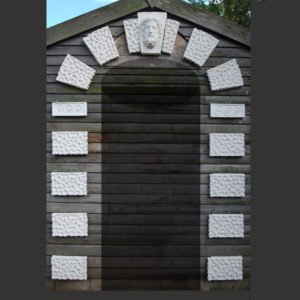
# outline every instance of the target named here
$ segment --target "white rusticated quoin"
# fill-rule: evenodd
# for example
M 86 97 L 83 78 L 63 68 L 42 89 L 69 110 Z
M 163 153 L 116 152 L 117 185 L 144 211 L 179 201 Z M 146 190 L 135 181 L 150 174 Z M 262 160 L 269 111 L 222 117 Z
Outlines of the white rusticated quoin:
M 53 102 L 52 105 L 52 116 L 55 117 L 60 117 L 67 116 L 65 117 L 80 116 L 87 116 L 87 102 Z
M 51 257 L 51 279 L 56 280 L 87 280 L 87 256 L 62 256 L 54 255 L 52 256 Z
M 243 257 L 241 256 L 211 256 L 213 257 L 208 257 L 207 265 L 207 269 L 208 281 L 239 280 L 243 280 Z
M 119 54 L 113 38 L 110 30 L 108 26 L 99 29 L 89 34 L 85 37 L 82 39 L 98 63 L 101 66 L 108 62 L 113 60 L 119 57 Z
M 219 40 L 207 33 L 203 31 L 196 28 L 193 29 L 193 30 L 184 54 L 184 58 L 200 67 L 203 66 L 206 61 L 213 51 L 217 45 L 219 41 Z
M 140 53 L 140 49 L 139 32 L 139 26 L 138 19 L 127 19 L 129 20 L 124 20 L 123 22 L 125 30 L 127 44 L 129 53 L 132 54 L 136 53 Z
M 92 79 L 96 72 L 96 71 L 84 63 L 69 54 L 67 54 L 59 70 L 56 80 L 62 83 L 63 83 L 82 89 L 86 90 L 88 89 Z
M 244 236 L 244 215 L 242 214 L 210 214 L 209 217 L 209 232 L 208 234 L 209 238 L 243 238 Z
M 235 58 L 231 60 L 214 68 L 208 70 L 207 73 L 210 85 L 212 91 L 227 89 L 231 88 L 240 87 L 244 85 L 244 84 L 241 72 L 237 62 Z
M 212 173 L 214 174 L 210 174 L 210 197 L 244 197 L 245 195 L 245 174 L 235 173 Z
M 219 104 L 213 103 L 211 104 L 210 105 L 210 117 L 213 118 L 244 118 L 245 116 L 245 105 L 243 104 Z
M 167 13 L 163 12 L 138 12 L 139 32 L 139 37 L 141 53 L 145 55 L 160 55 L 161 53 L 162 46 L 167 17 Z
M 51 194 L 55 196 L 80 196 L 87 195 L 87 172 L 51 172 Z
M 55 155 L 84 155 L 88 154 L 88 132 L 86 131 L 56 131 L 52 132 L 52 154 Z
M 179 28 L 180 22 L 171 19 L 167 19 L 165 30 L 164 38 L 163 41 L 162 52 L 165 53 L 169 54 L 171 55 L 173 51 L 177 35 L 178 30 Z
M 209 155 L 212 157 L 220 156 L 225 157 L 241 157 L 245 155 L 245 139 L 244 134 L 236 133 L 210 133 L 209 136 Z
M 86 213 L 52 213 L 52 236 L 55 237 L 81 237 L 88 236 L 88 218 Z

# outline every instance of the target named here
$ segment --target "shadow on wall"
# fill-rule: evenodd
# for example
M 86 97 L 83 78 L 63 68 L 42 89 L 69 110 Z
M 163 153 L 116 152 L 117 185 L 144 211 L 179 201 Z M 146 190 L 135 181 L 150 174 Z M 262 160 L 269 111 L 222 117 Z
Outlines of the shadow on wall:
M 157 58 L 144 57 L 121 64 L 108 70 L 102 81 L 102 202 L 103 217 L 102 222 L 102 290 L 200 290 L 200 284 L 200 99 L 200 82 L 194 71 L 179 63 L 164 60 Z M 163 60 L 164 68 L 160 67 Z

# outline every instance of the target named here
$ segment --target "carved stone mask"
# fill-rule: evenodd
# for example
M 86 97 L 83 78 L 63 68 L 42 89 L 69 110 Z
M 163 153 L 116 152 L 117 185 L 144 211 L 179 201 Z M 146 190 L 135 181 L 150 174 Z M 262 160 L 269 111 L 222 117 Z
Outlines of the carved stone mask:
M 142 22 L 141 27 L 143 42 L 146 47 L 150 49 L 153 49 L 157 44 L 159 42 L 162 29 L 162 25 L 160 21 L 158 19 L 154 18 L 148 18 Z

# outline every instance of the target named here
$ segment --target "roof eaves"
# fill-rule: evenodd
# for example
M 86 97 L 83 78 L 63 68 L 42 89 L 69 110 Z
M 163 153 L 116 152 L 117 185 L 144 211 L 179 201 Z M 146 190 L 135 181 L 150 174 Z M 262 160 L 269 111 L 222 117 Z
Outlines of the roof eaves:
M 216 33 L 223 35 L 236 41 L 249 47 L 251 46 L 250 35 L 250 31 L 248 28 L 232 22 L 222 17 L 206 11 L 185 2 L 181 0 L 152 0 L 154 7 L 172 14 L 187 20 L 193 23 L 208 29 Z
M 47 47 L 55 43 L 98 26 L 100 26 L 114 20 L 136 12 L 146 8 L 150 5 L 146 0 L 121 0 L 79 16 L 67 21 L 54 26 L 47 29 Z

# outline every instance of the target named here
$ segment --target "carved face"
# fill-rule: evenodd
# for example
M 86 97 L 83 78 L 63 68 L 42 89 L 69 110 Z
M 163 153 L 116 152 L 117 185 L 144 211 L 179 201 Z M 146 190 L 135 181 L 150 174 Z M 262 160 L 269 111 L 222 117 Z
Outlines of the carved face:
M 146 47 L 152 49 L 156 46 L 160 38 L 161 30 L 161 24 L 159 20 L 152 18 L 154 19 L 147 19 L 142 22 L 141 27 L 143 35 L 143 41 Z

